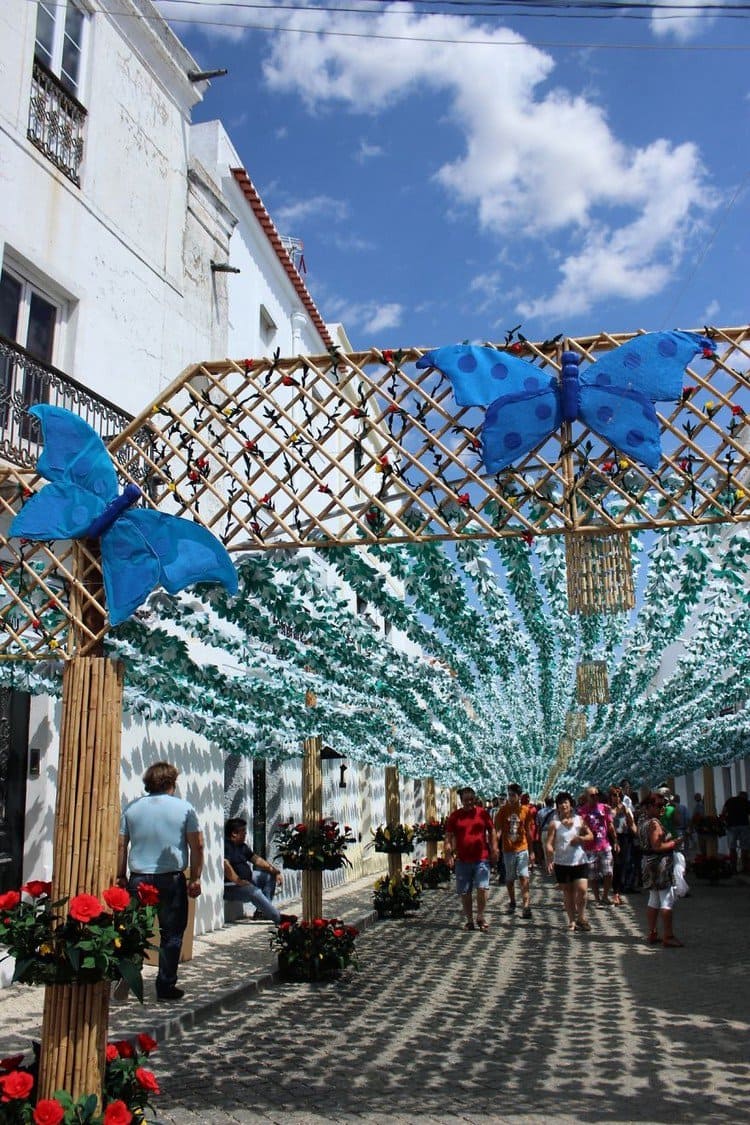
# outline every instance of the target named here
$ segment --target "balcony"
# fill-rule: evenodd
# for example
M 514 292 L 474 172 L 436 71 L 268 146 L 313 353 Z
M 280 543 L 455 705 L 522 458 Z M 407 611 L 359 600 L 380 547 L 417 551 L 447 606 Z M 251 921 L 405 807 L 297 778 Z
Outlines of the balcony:
M 83 131 L 87 111 L 65 88 L 58 77 L 36 58 L 33 64 L 32 85 L 29 112 L 28 139 L 59 169 L 76 185 L 80 186 L 79 172 L 83 156 Z
M 0 456 L 15 465 L 34 468 L 40 452 L 39 445 L 41 438 L 37 421 L 28 415 L 28 407 L 37 403 L 47 403 L 68 409 L 83 418 L 100 436 L 105 443 L 125 428 L 133 417 L 52 366 L 41 363 L 20 346 L 0 334 Z

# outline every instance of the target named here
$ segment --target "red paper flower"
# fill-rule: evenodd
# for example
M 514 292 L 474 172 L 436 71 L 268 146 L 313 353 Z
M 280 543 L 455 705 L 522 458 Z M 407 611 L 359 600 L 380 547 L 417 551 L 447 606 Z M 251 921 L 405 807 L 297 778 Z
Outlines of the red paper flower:
M 63 1107 L 60 1102 L 55 1099 L 42 1099 L 37 1102 L 32 1118 L 34 1125 L 59 1125 L 63 1121 L 65 1112 Z
M 76 921 L 86 924 L 98 917 L 103 913 L 103 909 L 102 904 L 96 896 L 84 893 L 76 896 L 71 899 L 69 906 L 69 914 Z
M 13 1100 L 22 1100 L 28 1097 L 34 1085 L 34 1079 L 30 1074 L 24 1071 L 14 1071 L 0 1078 L 0 1087 L 2 1087 L 2 1093 L 1 1102 L 7 1102 Z
M 314 918 L 312 924 L 314 929 L 320 929 L 325 928 L 327 923 L 325 918 Z
M 130 904 L 131 899 L 128 891 L 117 886 L 113 886 L 104 891 L 102 896 L 107 906 L 115 912 L 124 911 Z
M 133 1058 L 135 1053 L 134 1045 L 129 1040 L 122 1040 L 116 1041 L 113 1044 L 116 1049 L 118 1054 L 121 1058 Z
M 697 388 L 695 385 L 685 385 L 682 390 L 682 396 L 683 402 L 689 398 L 696 392 Z
M 361 418 L 365 416 L 365 411 L 360 408 L 353 408 L 351 412 L 351 416 L 355 418 Z
M 391 363 L 393 357 L 393 353 L 391 349 L 387 349 L 382 351 L 383 360 L 387 363 Z
M 282 376 L 281 382 L 284 386 L 288 386 L 295 385 L 294 379 L 290 375 L 286 374 Z
M 352 926 L 346 926 L 345 929 L 346 934 L 350 937 L 355 937 L 359 935 L 359 931 L 356 927 Z
M 513 354 L 518 355 L 522 353 L 524 349 L 523 343 L 517 341 L 510 344 L 509 351 Z
M 470 496 L 468 492 L 465 492 L 458 495 L 457 500 L 459 505 L 463 507 L 468 507 L 470 504 Z
M 333 930 L 333 936 L 338 939 L 344 938 L 345 934 L 345 930 L 342 928 L 337 928 Z
M 103 1117 L 103 1125 L 130 1125 L 133 1119 L 132 1115 L 126 1104 L 121 1100 L 112 1101 L 106 1108 Z
M 525 531 L 521 533 L 521 537 L 528 546 L 532 545 L 534 541 L 534 535 L 529 531 Z
M 246 358 L 243 362 L 244 369 L 246 373 L 252 369 L 254 365 L 254 361 L 250 358 Z
M 400 413 L 400 408 L 396 403 L 392 403 L 388 405 L 386 413 L 391 414 L 395 414 Z
M 291 922 L 287 920 L 284 921 L 279 924 L 279 930 L 286 932 L 290 930 L 292 926 Z
M 116 1045 L 113 1043 L 108 1043 L 106 1047 L 105 1056 L 107 1062 L 114 1062 L 119 1056 L 119 1052 Z
M 154 1051 L 158 1046 L 157 1041 L 146 1033 L 139 1033 L 137 1036 L 137 1043 L 140 1050 L 144 1053 L 148 1054 Z
M 702 354 L 704 358 L 711 358 L 715 355 L 713 347 L 705 346 L 702 350 Z
M 51 891 L 51 883 L 39 880 L 31 880 L 22 887 L 22 891 L 34 898 L 38 898 L 44 895 L 49 895 Z
M 199 480 L 201 475 L 197 469 L 191 469 L 188 474 L 189 480 L 194 482 Z
M 295 826 L 295 831 L 298 833 L 304 833 L 308 830 L 304 823 L 300 823 Z
M 740 416 L 745 414 L 743 407 L 738 404 L 734 404 L 731 408 L 731 413 L 735 416 Z
M 23 1060 L 24 1056 L 22 1053 L 17 1055 L 0 1060 L 0 1069 L 7 1072 L 15 1070 Z
M 156 905 L 159 900 L 159 892 L 158 888 L 151 884 L 146 883 L 142 883 L 138 885 L 136 893 L 139 900 L 143 905 L 150 906 Z
M 244 447 L 246 451 L 254 453 L 258 451 L 258 446 L 256 441 L 247 440 L 244 444 Z
M 160 1089 L 157 1080 L 153 1073 L 145 1068 L 140 1067 L 135 1069 L 135 1078 L 141 1087 L 151 1093 L 160 1094 Z

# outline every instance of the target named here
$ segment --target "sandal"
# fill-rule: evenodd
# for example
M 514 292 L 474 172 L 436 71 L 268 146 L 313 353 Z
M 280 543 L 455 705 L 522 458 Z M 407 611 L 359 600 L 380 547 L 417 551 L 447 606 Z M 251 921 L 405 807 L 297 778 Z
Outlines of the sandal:
M 592 927 L 588 921 L 584 919 L 579 919 L 575 924 L 576 930 L 586 932 L 590 932 Z
M 483 933 L 487 933 L 489 929 L 489 925 L 484 918 L 480 919 L 478 917 L 476 925 L 478 929 Z
M 475 930 L 475 925 L 473 921 L 466 921 L 462 929 L 466 932 L 470 932 Z
M 655 931 L 650 931 L 646 939 L 648 944 L 658 944 L 659 940 L 659 934 Z
M 683 948 L 684 944 L 677 938 L 673 936 L 663 938 L 662 944 L 664 947 L 671 948 Z

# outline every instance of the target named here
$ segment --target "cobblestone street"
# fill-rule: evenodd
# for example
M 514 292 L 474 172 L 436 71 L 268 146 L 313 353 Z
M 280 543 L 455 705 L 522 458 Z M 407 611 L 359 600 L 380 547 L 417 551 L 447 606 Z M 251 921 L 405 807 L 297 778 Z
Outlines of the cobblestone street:
M 633 895 L 622 908 L 591 910 L 591 934 L 564 934 L 558 896 L 549 883 L 534 880 L 532 921 L 504 915 L 505 891 L 491 889 L 489 934 L 462 933 L 456 899 L 450 891 L 426 892 L 422 910 L 411 920 L 377 923 L 358 938 L 359 968 L 337 983 L 321 985 L 279 984 L 228 1005 L 179 1037 L 163 1043 L 153 1061 L 163 1087 L 157 1114 L 163 1125 L 218 1122 L 429 1121 L 737 1122 L 750 1119 L 748 936 L 750 932 L 750 896 L 746 885 L 696 886 L 691 897 L 679 903 L 674 930 L 688 943 L 683 950 L 646 946 L 643 941 L 645 895 Z

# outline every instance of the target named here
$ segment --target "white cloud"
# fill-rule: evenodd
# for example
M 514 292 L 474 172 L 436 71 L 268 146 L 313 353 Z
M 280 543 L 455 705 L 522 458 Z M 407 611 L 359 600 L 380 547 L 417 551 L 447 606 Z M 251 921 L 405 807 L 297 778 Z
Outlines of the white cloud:
M 403 306 L 395 301 L 376 306 L 369 318 L 363 325 L 365 331 L 373 333 L 397 327 L 401 322 L 403 314 Z
M 403 305 L 397 302 L 350 302 L 343 298 L 329 297 L 324 304 L 329 318 L 333 317 L 342 322 L 348 327 L 356 326 L 369 333 L 375 333 L 398 327 L 402 320 L 404 311 Z
M 655 6 L 650 23 L 652 33 L 659 38 L 672 37 L 680 42 L 685 42 L 696 37 L 715 22 L 715 16 L 709 11 L 705 10 L 705 0 L 681 0 L 681 12 L 676 12 L 673 6 L 673 0 L 654 0 Z M 691 16 L 685 9 L 696 8 L 696 13 Z M 658 11 L 663 6 L 665 11 Z M 703 7 L 704 11 L 697 11 Z
M 589 96 L 572 94 L 564 85 L 566 71 L 556 72 L 552 55 L 530 45 L 515 31 L 443 14 L 424 16 L 401 9 L 367 15 L 274 9 L 264 14 L 264 23 L 313 29 L 315 34 L 285 33 L 271 38 L 263 72 L 271 89 L 297 95 L 312 111 L 329 107 L 373 116 L 418 92 L 421 98 L 438 93 L 443 117 L 456 127 L 462 139 L 460 150 L 450 154 L 436 153 L 435 181 L 445 189 L 445 212 L 469 208 L 485 231 L 528 244 L 573 242 L 575 254 L 548 264 L 553 286 L 548 296 L 529 298 L 518 307 L 526 315 L 582 312 L 603 298 L 643 298 L 658 293 L 673 274 L 686 245 L 714 203 L 697 147 L 656 139 L 638 148 L 617 138 L 603 108 Z M 314 215 L 335 221 L 345 216 L 345 205 L 324 195 L 275 211 L 281 223 L 299 222 Z M 700 16 L 654 24 L 655 32 L 686 37 Z M 252 9 L 222 8 L 234 21 L 257 18 Z M 358 160 L 377 155 L 362 140 Z M 323 35 L 333 29 L 350 35 Z
M 524 316 L 583 312 L 603 297 L 643 298 L 661 291 L 672 274 L 688 241 L 713 203 L 698 150 L 690 143 L 675 145 L 661 138 L 641 147 L 626 145 L 614 134 L 603 107 L 556 84 L 553 58 L 508 29 L 486 28 L 446 15 L 420 17 L 411 13 L 388 12 L 377 18 L 354 17 L 345 29 L 432 38 L 435 42 L 399 42 L 397 51 L 389 40 L 286 35 L 273 46 L 263 70 L 272 89 L 296 93 L 312 110 L 330 105 L 372 115 L 417 91 L 431 90 L 449 98 L 448 118 L 460 129 L 464 149 L 439 166 L 435 179 L 447 190 L 449 207 L 459 204 L 474 211 L 481 226 L 494 234 L 528 240 L 573 237 L 579 250 L 558 263 L 559 279 L 550 296 L 528 300 L 519 306 Z M 305 13 L 306 22 L 322 30 L 329 26 L 325 13 Z M 462 45 L 460 40 L 480 37 L 489 45 Z
M 344 201 L 323 194 L 279 205 L 274 208 L 273 215 L 274 220 L 278 226 L 288 227 L 305 222 L 313 218 L 328 220 L 334 222 L 342 221 L 348 217 L 349 211 L 348 204 Z
M 358 163 L 363 164 L 368 160 L 384 155 L 384 150 L 382 146 L 375 144 L 370 144 L 363 139 L 360 139 L 359 148 L 355 155 L 355 159 Z

